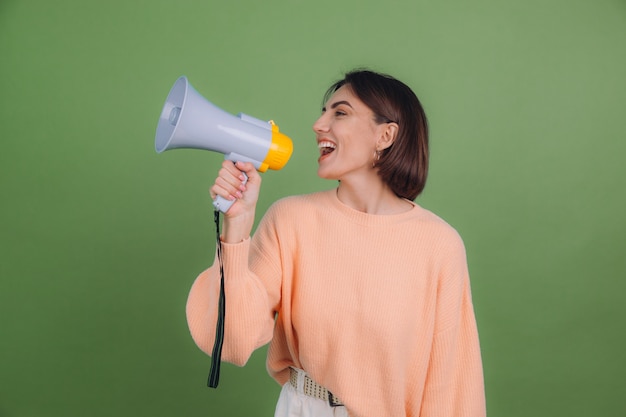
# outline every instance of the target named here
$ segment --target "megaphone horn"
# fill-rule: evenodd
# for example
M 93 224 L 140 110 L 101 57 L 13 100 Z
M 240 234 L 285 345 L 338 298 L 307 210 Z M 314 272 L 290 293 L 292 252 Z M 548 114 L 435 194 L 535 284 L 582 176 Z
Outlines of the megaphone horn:
M 168 95 L 160 115 L 155 138 L 155 147 L 157 154 L 170 149 L 184 148 L 201 149 L 223 153 L 227 160 L 251 162 L 259 172 L 264 172 L 268 169 L 279 170 L 287 163 L 293 151 L 293 145 L 291 139 L 279 131 L 279 127 L 271 121 L 264 121 L 242 113 L 235 116 L 219 108 L 207 100 L 194 89 L 185 76 L 181 76 L 175 82 Z M 233 202 L 218 197 L 213 205 L 225 213 Z

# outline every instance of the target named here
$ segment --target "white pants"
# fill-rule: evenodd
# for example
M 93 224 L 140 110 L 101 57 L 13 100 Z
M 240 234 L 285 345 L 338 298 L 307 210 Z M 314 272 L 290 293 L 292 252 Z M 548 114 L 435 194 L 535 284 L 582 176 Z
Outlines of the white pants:
M 299 383 L 297 390 L 289 381 L 283 385 L 276 408 L 275 417 L 349 417 L 345 406 L 332 407 L 326 401 L 306 395 L 302 390 L 303 384 Z

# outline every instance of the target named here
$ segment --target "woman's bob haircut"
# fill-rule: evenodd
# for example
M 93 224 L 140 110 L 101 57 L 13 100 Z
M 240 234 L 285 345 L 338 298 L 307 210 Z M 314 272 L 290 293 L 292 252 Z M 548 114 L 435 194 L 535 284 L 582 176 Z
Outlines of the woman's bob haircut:
M 397 196 L 413 201 L 424 189 L 427 177 L 429 156 L 428 143 L 428 122 L 421 103 L 413 91 L 406 85 L 400 81 L 388 75 L 364 69 L 358 69 L 345 74 L 344 78 L 331 85 L 324 96 L 324 102 L 327 102 L 331 95 L 344 85 L 348 88 L 374 113 L 376 124 L 395 122 L 398 126 L 397 134 L 393 144 L 382 152 L 379 159 L 375 163 L 379 175 Z

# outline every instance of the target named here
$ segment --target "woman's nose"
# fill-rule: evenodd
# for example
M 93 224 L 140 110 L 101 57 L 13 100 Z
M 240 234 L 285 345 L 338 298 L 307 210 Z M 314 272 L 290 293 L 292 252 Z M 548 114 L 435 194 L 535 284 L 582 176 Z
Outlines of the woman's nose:
M 324 117 L 323 113 L 314 123 L 312 127 L 314 131 L 318 133 L 321 132 L 327 132 L 328 130 L 328 124 Z

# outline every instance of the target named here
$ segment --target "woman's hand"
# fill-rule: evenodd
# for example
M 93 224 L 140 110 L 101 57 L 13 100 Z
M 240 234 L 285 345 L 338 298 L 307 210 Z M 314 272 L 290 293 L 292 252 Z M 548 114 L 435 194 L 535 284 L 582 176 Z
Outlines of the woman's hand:
M 230 243 L 238 243 L 249 237 L 254 223 L 255 211 L 261 184 L 261 178 L 251 162 L 235 162 L 225 160 L 213 185 L 210 189 L 211 198 L 214 200 L 218 195 L 230 201 L 235 201 L 224 216 L 223 233 L 221 237 L 223 242 Z M 246 183 L 243 173 L 247 175 L 248 179 Z

